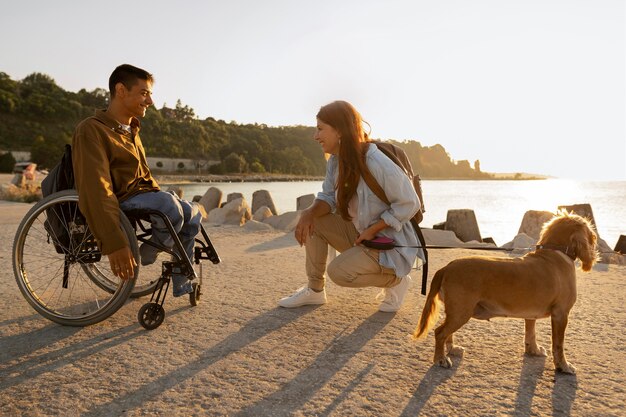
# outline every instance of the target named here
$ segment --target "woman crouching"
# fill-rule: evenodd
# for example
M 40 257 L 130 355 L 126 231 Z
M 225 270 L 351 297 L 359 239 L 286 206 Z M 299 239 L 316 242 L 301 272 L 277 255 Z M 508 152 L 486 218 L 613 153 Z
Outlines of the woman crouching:
M 348 287 L 378 287 L 383 289 L 377 298 L 384 297 L 378 310 L 393 313 L 400 308 L 411 282 L 409 273 L 418 255 L 423 259 L 422 249 L 401 247 L 383 251 L 363 246 L 362 242 L 380 236 L 392 238 L 398 246 L 417 246 L 418 240 L 410 221 L 420 208 L 420 201 L 409 179 L 402 170 L 372 143 L 364 131 L 362 117 L 352 105 L 344 101 L 336 101 L 322 107 L 317 115 L 317 128 L 314 138 L 321 146 L 325 154 L 329 155 L 324 182 L 312 206 L 303 211 L 295 230 L 295 239 L 306 248 L 306 259 L 305 268 L 309 283 L 290 296 L 280 299 L 278 305 L 289 308 L 326 303 L 325 272 L 336 285 Z M 383 189 L 389 204 L 378 198 L 363 178 L 369 172 Z M 341 253 L 326 266 L 329 245 Z

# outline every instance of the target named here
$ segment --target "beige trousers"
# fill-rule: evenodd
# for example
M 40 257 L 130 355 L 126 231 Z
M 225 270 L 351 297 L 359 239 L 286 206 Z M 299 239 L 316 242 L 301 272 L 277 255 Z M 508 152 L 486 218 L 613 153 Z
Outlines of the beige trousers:
M 328 214 L 315 218 L 313 235 L 308 238 L 305 245 L 306 253 L 306 272 L 309 282 L 309 287 L 318 291 L 324 289 L 327 257 L 329 244 L 340 253 L 329 263 L 327 271 L 330 279 L 338 285 L 348 287 L 367 287 L 371 286 L 384 288 L 395 287 L 400 281 L 393 269 L 383 267 L 378 263 L 379 251 L 365 247 L 361 245 L 354 246 L 358 233 L 352 222 L 344 221 L 339 214 Z

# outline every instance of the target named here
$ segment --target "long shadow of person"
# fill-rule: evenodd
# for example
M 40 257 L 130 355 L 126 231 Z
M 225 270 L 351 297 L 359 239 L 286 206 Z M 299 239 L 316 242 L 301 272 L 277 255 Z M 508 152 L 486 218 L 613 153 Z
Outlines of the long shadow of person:
M 120 415 L 127 410 L 142 406 L 144 398 L 154 398 L 201 372 L 208 367 L 264 337 L 317 308 L 318 306 L 308 306 L 298 309 L 288 310 L 278 307 L 264 313 L 247 322 L 241 329 L 210 348 L 200 353 L 198 357 L 184 366 L 147 383 L 136 389 L 116 398 L 110 402 L 95 407 L 81 416 Z
M 393 314 L 376 312 L 363 321 L 351 334 L 336 338 L 325 350 L 320 353 L 308 368 L 304 369 L 290 381 L 272 394 L 267 396 L 236 414 L 238 416 L 264 415 L 268 410 L 272 410 L 272 415 L 291 415 L 300 408 L 342 368 L 369 341 L 380 331 L 385 327 L 394 316 Z
M 3 343 L 7 342 L 6 346 L 16 346 L 16 349 L 3 349 L 0 355 L 0 363 L 5 364 L 0 371 L 0 390 L 23 383 L 39 375 L 54 371 L 67 365 L 127 342 L 135 338 L 145 334 L 137 322 L 129 325 L 103 333 L 99 333 L 88 339 L 70 343 L 63 343 L 60 348 L 54 349 L 55 344 L 81 332 L 81 327 L 62 326 L 54 324 L 29 332 L 2 339 Z M 169 317 L 191 308 L 185 305 L 169 312 Z M 46 352 L 41 353 L 37 352 L 45 348 Z

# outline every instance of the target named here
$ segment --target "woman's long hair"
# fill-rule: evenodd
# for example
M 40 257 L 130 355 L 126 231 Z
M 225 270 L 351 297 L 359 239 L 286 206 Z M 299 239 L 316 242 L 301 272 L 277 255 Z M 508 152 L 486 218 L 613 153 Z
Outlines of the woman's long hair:
M 363 120 L 358 111 L 349 103 L 345 101 L 335 101 L 320 108 L 317 118 L 335 129 L 340 135 L 338 158 L 338 175 L 336 187 L 337 193 L 337 206 L 339 213 L 344 220 L 351 221 L 348 211 L 348 204 L 355 192 L 362 173 L 366 168 L 364 156 L 367 149 L 365 144 L 368 140 L 367 135 L 363 129 Z

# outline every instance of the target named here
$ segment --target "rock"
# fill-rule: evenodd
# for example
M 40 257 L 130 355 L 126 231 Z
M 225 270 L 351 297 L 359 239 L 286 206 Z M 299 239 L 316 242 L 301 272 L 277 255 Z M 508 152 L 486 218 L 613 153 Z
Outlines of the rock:
M 259 222 L 261 222 L 270 217 L 274 215 L 273 214 L 270 209 L 270 208 L 266 206 L 263 206 L 254 211 L 253 212 L 252 220 Z
M 264 206 L 269 208 L 274 216 L 278 214 L 274 204 L 273 200 L 269 191 L 265 190 L 258 190 L 253 193 L 252 200 L 252 212 L 256 213 L 258 209 Z
M 581 216 L 589 220 L 590 221 L 599 237 L 597 227 L 591 206 L 592 205 L 586 203 L 584 204 L 579 204 L 558 206 L 558 210 L 564 210 L 568 212 L 572 212 Z
M 225 204 L 229 203 L 234 200 L 241 198 L 244 198 L 242 193 L 235 192 L 227 194 L 226 202 Z
M 453 231 L 459 239 L 465 242 L 473 240 L 480 242 L 482 241 L 476 218 L 473 210 L 469 209 L 457 209 L 455 210 L 448 210 L 446 222 L 446 230 Z
M 518 231 L 518 235 L 522 233 L 535 239 L 539 239 L 539 238 L 543 225 L 554 217 L 553 213 L 546 211 L 540 211 L 530 210 L 525 213 Z
M 184 193 L 182 188 L 178 186 L 171 186 L 165 191 L 167 192 L 171 192 L 175 194 L 181 199 L 183 199 L 183 195 Z
M 494 240 L 494 239 L 490 237 L 485 237 L 487 238 L 483 238 L 482 241 L 484 243 L 493 244 L 491 245 L 497 246 L 497 245 Z
M 257 231 L 270 231 L 274 229 L 271 225 L 258 221 L 254 220 L 250 220 L 245 223 L 242 228 L 246 231 L 252 232 Z
M 249 207 L 245 199 L 242 197 L 225 204 L 223 207 L 215 208 L 208 213 L 208 222 L 219 224 L 225 224 L 242 225 L 251 218 Z
M 598 263 L 616 264 L 621 265 L 622 259 L 622 255 L 612 250 L 605 240 L 598 238 L 597 243 L 597 250 L 599 254 L 599 258 Z
M 626 255 L 626 236 L 624 235 L 620 235 L 616 244 L 614 251 L 623 255 Z
M 515 249 L 512 253 L 525 253 L 534 250 L 534 246 L 536 245 L 538 239 L 536 239 L 523 233 L 519 233 L 512 241 L 502 245 L 502 248 L 509 249 Z
M 309 194 L 298 197 L 296 201 L 296 210 L 302 210 L 306 209 L 312 205 L 315 199 L 315 194 Z
M 13 178 L 10 183 L 11 184 L 19 188 L 23 188 L 25 187 L 26 181 L 25 177 L 20 173 L 21 174 L 15 174 Z
M 200 199 L 198 204 L 202 205 L 207 213 L 210 213 L 212 210 L 221 206 L 222 191 L 215 187 L 210 187 Z
M 199 202 L 201 200 L 202 196 L 198 195 L 195 195 L 192 200 L 192 202 Z
M 439 222 L 441 223 L 434 224 L 432 227 L 433 229 L 438 230 L 446 230 L 445 228 L 446 226 L 446 222 Z
M 202 217 L 202 220 L 204 220 L 208 218 L 208 214 L 203 206 L 197 202 L 190 203 L 196 205 Z
M 461 247 L 464 243 L 458 239 L 454 232 L 442 230 L 422 228 L 422 232 L 426 241 L 427 245 L 446 246 Z
M 301 212 L 297 211 L 292 212 L 288 212 L 280 215 L 268 217 L 262 222 L 269 224 L 275 228 L 281 230 L 290 231 L 294 230 L 300 217 Z

